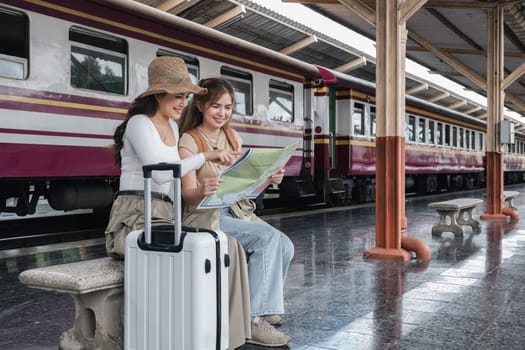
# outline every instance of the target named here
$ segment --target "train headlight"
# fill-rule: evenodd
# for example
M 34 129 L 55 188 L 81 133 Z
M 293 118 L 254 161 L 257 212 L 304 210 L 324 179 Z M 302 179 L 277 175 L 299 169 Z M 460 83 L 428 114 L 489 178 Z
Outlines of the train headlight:
M 311 162 L 305 162 L 304 164 L 305 168 L 310 169 L 311 167 Z

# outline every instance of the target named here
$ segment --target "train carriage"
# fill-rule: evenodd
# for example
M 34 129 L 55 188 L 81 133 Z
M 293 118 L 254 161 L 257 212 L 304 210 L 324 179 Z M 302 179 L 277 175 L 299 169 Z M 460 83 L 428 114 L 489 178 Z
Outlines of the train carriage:
M 231 81 L 235 88 L 238 102 L 232 121 L 245 140 L 245 147 L 282 147 L 295 142 L 299 145 L 287 167 L 288 176 L 298 176 L 302 165 L 303 116 L 304 82 L 319 77 L 319 71 L 313 66 L 138 3 L 126 1 L 79 0 L 74 2 L 65 0 L 35 1 L 9 0 L 0 5 L 0 116 L 2 123 L 0 133 L 0 195 L 3 206 L 0 211 L 15 212 L 19 215 L 33 214 L 38 197 L 45 196 L 53 208 L 60 210 L 83 208 L 107 208 L 111 203 L 120 170 L 114 166 L 110 147 L 115 127 L 123 120 L 131 99 L 147 87 L 147 64 L 157 55 L 177 55 L 185 60 L 195 80 L 212 76 L 220 76 Z
M 321 67 L 318 67 L 323 76 L 322 85 L 314 88 L 314 117 L 311 127 L 315 152 L 315 187 L 322 192 L 325 202 L 340 203 L 371 201 L 375 200 L 375 145 L 376 125 L 375 102 L 375 84 Z M 405 152 L 406 192 L 423 194 L 454 190 L 480 188 L 485 185 L 485 166 L 484 159 L 486 131 L 486 124 L 482 121 L 450 109 L 445 108 L 411 96 L 406 96 L 405 132 L 406 148 Z M 507 184 L 522 181 L 523 177 L 524 146 L 523 135 L 516 135 L 517 143 L 508 145 L 505 160 L 505 176 Z

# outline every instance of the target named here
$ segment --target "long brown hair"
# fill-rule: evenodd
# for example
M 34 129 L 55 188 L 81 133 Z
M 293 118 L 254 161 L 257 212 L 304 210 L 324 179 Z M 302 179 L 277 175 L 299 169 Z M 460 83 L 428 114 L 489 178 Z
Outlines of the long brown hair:
M 181 135 L 190 130 L 193 129 L 202 124 L 203 120 L 203 115 L 198 106 L 205 110 L 206 104 L 218 100 L 224 93 L 228 93 L 231 96 L 233 108 L 235 108 L 235 91 L 231 83 L 224 79 L 218 78 L 207 78 L 199 81 L 197 85 L 208 89 L 208 93 L 205 95 L 193 95 L 193 98 L 189 106 L 184 110 L 179 123 L 179 131 Z
M 114 161 L 117 166 L 121 166 L 121 151 L 123 147 L 123 136 L 127 126 L 127 124 L 132 117 L 139 114 L 146 115 L 151 118 L 156 112 L 159 106 L 158 102 L 157 97 L 166 94 L 164 93 L 154 95 L 149 95 L 145 97 L 139 99 L 135 99 L 129 108 L 127 112 L 127 118 L 117 127 L 113 136 L 114 141 L 113 150 Z

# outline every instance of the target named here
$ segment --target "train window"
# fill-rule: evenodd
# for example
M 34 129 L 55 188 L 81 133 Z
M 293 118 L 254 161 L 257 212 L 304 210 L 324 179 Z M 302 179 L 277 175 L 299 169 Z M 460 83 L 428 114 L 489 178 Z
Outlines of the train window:
M 253 115 L 253 80 L 251 74 L 230 68 L 225 67 L 221 67 L 221 77 L 229 81 L 233 86 L 235 91 L 236 107 L 235 109 L 237 113 L 244 115 Z
M 294 103 L 294 90 L 293 85 L 273 80 L 270 80 L 269 85 L 269 119 L 279 121 L 288 122 L 292 123 L 294 120 L 294 113 L 293 109 Z
M 0 77 L 19 79 L 24 79 L 27 77 L 29 53 L 29 21 L 25 14 L 17 11 L 13 11 L 5 8 L 0 8 Z
M 463 148 L 464 148 L 464 130 L 463 128 L 459 128 L 458 139 L 458 147 Z
M 436 138 L 436 144 L 438 145 L 442 145 L 443 143 L 443 124 L 439 122 L 437 124 L 435 136 Z
M 427 138 L 428 143 L 433 144 L 434 144 L 435 140 L 434 141 L 435 134 L 434 136 L 435 131 L 434 126 L 434 121 L 430 120 L 428 121 Z
M 457 147 L 458 145 L 457 128 L 458 127 L 454 127 L 456 126 L 452 127 L 452 145 L 453 147 Z
M 360 135 L 365 135 L 365 108 L 363 104 L 359 103 L 354 103 L 352 111 L 352 121 L 353 135 L 357 136 Z
M 465 148 L 469 149 L 470 147 L 470 130 L 466 129 L 465 132 Z
M 471 131 L 471 144 L 470 148 L 474 150 L 476 148 L 475 141 L 475 131 Z
M 479 134 L 479 150 L 484 150 L 484 137 L 483 133 L 479 133 L 478 136 Z
M 372 106 L 370 108 L 370 135 L 372 136 L 376 136 L 376 108 Z
M 410 115 L 409 117 L 408 115 L 408 121 L 406 125 L 406 139 L 409 141 L 415 141 L 415 128 L 416 124 L 415 117 Z
M 125 95 L 127 88 L 127 57 L 128 49 L 127 42 L 122 39 L 108 35 L 76 27 L 72 27 L 69 32 L 69 37 L 71 48 L 71 86 L 78 88 Z
M 425 119 L 421 118 L 418 118 L 418 142 L 423 143 L 425 142 L 426 130 L 425 125 L 426 127 Z
M 446 124 L 445 127 L 445 131 L 444 144 L 445 146 L 449 146 L 451 145 L 450 138 L 450 125 Z
M 168 51 L 160 48 L 157 52 L 157 57 L 166 56 L 174 56 L 183 59 L 186 65 L 192 82 L 196 85 L 199 80 L 200 75 L 199 68 L 199 62 L 196 58 L 182 54 Z

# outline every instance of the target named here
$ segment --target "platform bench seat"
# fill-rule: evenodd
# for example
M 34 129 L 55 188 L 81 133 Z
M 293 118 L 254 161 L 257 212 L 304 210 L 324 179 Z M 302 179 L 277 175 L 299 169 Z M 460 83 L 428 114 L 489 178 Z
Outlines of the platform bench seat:
M 124 270 L 124 262 L 109 257 L 26 270 L 19 275 L 19 280 L 29 287 L 72 294 L 75 305 L 75 320 L 72 328 L 64 332 L 60 338 L 59 349 L 122 349 L 123 340 L 122 313 Z
M 518 211 L 516 207 L 514 206 L 513 199 L 519 195 L 519 192 L 517 191 L 504 191 L 504 197 L 505 207 L 507 207 L 515 210 Z
M 428 206 L 436 210 L 440 217 L 440 222 L 432 227 L 432 235 L 440 235 L 444 232 L 452 232 L 457 237 L 463 236 L 463 229 L 462 225 L 467 225 L 471 226 L 474 232 L 481 232 L 481 227 L 480 222 L 472 217 L 472 210 L 479 204 L 483 203 L 483 199 L 469 198 L 460 198 L 458 199 L 430 203 Z M 447 217 L 450 217 L 450 223 L 447 223 Z

